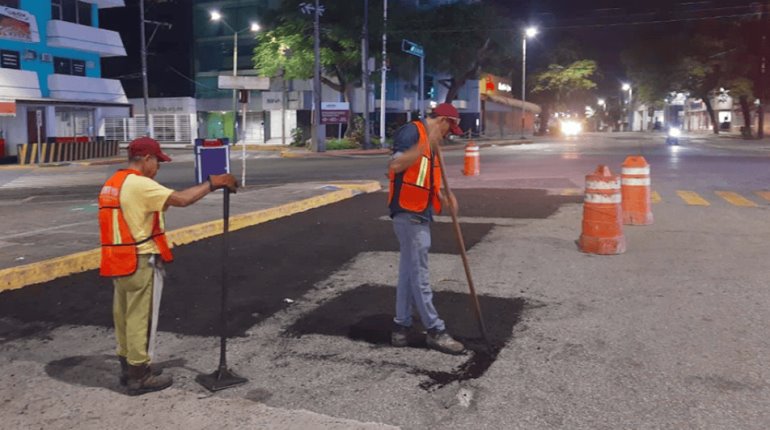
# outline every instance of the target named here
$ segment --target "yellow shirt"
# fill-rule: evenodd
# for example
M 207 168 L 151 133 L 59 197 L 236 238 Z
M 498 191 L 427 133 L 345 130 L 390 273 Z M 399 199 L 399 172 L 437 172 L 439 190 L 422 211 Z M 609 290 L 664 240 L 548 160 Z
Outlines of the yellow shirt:
M 160 221 L 161 229 L 165 231 L 164 214 L 164 207 L 167 200 L 174 191 L 161 185 L 152 179 L 142 176 L 132 174 L 127 176 L 120 191 L 120 203 L 124 217 L 133 237 L 137 242 L 142 241 L 151 236 L 152 232 L 154 213 L 161 212 Z M 138 254 L 158 254 L 159 250 L 153 239 L 138 245 Z

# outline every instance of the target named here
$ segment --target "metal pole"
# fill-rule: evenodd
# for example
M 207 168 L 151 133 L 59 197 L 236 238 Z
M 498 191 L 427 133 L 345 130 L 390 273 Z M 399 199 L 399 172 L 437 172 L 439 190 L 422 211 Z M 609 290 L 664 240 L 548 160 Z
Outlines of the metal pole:
M 768 5 L 763 3 L 762 10 L 762 31 L 760 49 L 760 70 L 758 94 L 759 104 L 757 111 L 758 117 L 758 123 L 757 138 L 760 139 L 764 138 L 765 108 L 767 101 L 767 56 L 768 46 L 767 41 L 770 23 L 770 16 L 767 9 Z
M 368 58 L 369 54 L 368 27 L 368 18 L 369 2 L 368 0 L 364 0 L 364 20 L 362 38 L 362 78 L 364 98 L 364 128 L 365 128 L 363 145 L 365 149 L 369 149 L 371 144 L 369 108 L 369 81 Z
M 231 142 L 234 144 L 238 142 L 237 125 L 237 90 L 233 88 L 232 92 L 233 110 L 233 136 L 234 142 Z M 237 75 L 237 67 L 238 45 L 238 32 L 235 30 L 233 30 L 233 76 L 236 77 Z
M 386 148 L 386 124 L 386 90 L 387 68 L 387 20 L 388 0 L 384 0 L 383 13 L 382 53 L 381 82 L 380 124 L 380 138 L 381 146 Z
M 285 67 L 282 71 L 281 80 L 282 84 L 281 103 L 281 112 L 282 118 L 281 116 L 282 138 L 282 145 L 286 145 L 286 88 L 285 71 Z
M 226 341 L 228 333 L 227 328 L 227 307 L 228 285 L 227 281 L 229 254 L 229 220 L 230 198 L 230 190 L 225 188 L 223 192 L 223 224 L 221 273 L 222 277 L 221 282 L 221 318 L 220 322 L 222 331 L 220 337 L 220 355 L 219 372 L 227 371 L 226 348 Z
M 420 118 L 423 122 L 425 119 L 425 97 L 424 80 L 425 82 L 424 75 L 424 51 L 423 55 L 419 57 L 420 59 L 420 80 L 419 84 L 420 94 L 418 98 L 420 104 L 419 108 L 420 112 Z
M 521 139 L 525 139 L 524 131 L 525 125 L 525 113 L 526 91 L 526 57 L 527 37 L 525 34 L 523 38 L 522 49 L 522 94 L 521 117 Z
M 313 133 L 313 147 L 318 152 L 325 152 L 325 145 L 321 121 L 321 103 L 322 93 L 320 77 L 320 53 L 319 10 L 320 5 L 319 0 L 315 0 L 314 17 L 314 51 L 315 59 L 313 89 L 315 97 L 314 98 Z
M 247 103 L 242 103 L 242 120 L 241 135 L 241 139 L 242 171 L 242 177 L 241 186 L 246 186 L 246 152 L 245 133 L 245 129 L 247 110 Z M 247 89 L 243 91 L 248 91 Z
M 141 54 L 142 77 L 143 81 L 143 102 L 145 121 L 146 125 L 145 130 L 145 136 L 152 136 L 152 132 L 150 124 L 150 116 L 148 108 L 148 90 L 147 67 L 147 51 L 146 44 L 145 23 L 144 4 L 144 0 L 139 0 L 140 16 L 140 32 Z

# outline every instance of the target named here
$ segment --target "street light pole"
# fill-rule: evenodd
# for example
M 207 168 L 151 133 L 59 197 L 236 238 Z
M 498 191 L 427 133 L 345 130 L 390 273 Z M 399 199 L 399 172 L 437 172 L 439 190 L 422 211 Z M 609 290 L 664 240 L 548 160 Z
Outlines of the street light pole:
M 368 0 L 364 0 L 364 20 L 362 38 L 362 79 L 364 94 L 364 126 L 365 130 L 364 135 L 364 149 L 369 149 L 371 144 L 369 106 L 369 67 L 368 63 L 369 49 L 368 20 L 369 2 Z
M 312 142 L 314 149 L 318 152 L 325 152 L 325 145 L 321 121 L 321 101 L 322 95 L 320 75 L 320 55 L 319 6 L 320 8 L 319 0 L 315 0 L 314 15 L 314 52 L 315 60 L 313 85 L 314 97 L 313 134 Z
M 525 115 L 526 93 L 526 57 L 527 39 L 535 36 L 538 32 L 537 28 L 533 27 L 528 27 L 524 33 L 522 43 L 522 90 L 521 119 L 521 139 L 525 139 Z
M 233 88 L 232 92 L 233 112 L 233 142 L 234 144 L 238 142 L 237 111 L 237 90 Z M 237 67 L 238 45 L 238 32 L 233 30 L 233 77 L 237 77 Z
M 387 67 L 387 20 L 388 0 L 384 0 L 383 9 L 383 22 L 382 45 L 382 56 L 381 79 L 381 91 L 380 114 L 380 141 L 382 148 L 386 147 L 386 89 Z
M 145 136 L 151 136 L 151 129 L 149 112 L 148 107 L 148 90 L 147 67 L 147 49 L 146 44 L 145 23 L 144 0 L 139 0 L 140 18 L 140 32 L 141 54 L 142 77 L 143 81 L 143 102 L 145 121 Z

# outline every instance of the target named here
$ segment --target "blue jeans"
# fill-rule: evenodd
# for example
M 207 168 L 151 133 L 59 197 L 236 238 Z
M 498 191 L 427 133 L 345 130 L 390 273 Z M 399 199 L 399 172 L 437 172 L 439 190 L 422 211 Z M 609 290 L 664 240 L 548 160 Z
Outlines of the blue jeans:
M 445 330 L 445 323 L 440 319 L 432 301 L 433 294 L 430 285 L 428 262 L 428 254 L 431 244 L 430 222 L 424 218 L 413 214 L 405 213 L 399 213 L 393 217 L 393 227 L 400 244 L 399 276 L 397 290 L 395 323 L 407 327 L 412 326 L 412 314 L 413 306 L 416 306 L 423 325 L 426 329 Z

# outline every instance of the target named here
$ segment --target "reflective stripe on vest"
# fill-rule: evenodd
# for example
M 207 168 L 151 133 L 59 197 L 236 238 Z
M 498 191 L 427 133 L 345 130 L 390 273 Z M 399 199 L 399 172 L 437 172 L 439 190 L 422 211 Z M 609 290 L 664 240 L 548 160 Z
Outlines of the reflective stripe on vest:
M 418 162 L 413 164 L 403 172 L 398 175 L 390 169 L 389 174 L 390 183 L 388 203 L 390 206 L 398 186 L 398 206 L 402 209 L 410 212 L 421 213 L 427 209 L 429 203 L 431 203 L 436 214 L 440 213 L 441 205 L 438 197 L 441 183 L 441 171 L 437 159 L 431 150 L 424 124 L 420 121 L 413 121 L 418 130 L 419 138 L 418 143 L 421 154 Z M 401 174 L 401 183 L 397 184 L 396 179 Z
M 99 195 L 99 219 L 101 243 L 101 254 L 100 275 L 111 277 L 132 275 L 137 270 L 138 254 L 138 245 L 153 239 L 158 248 L 163 262 L 173 262 L 173 256 L 168 245 L 162 223 L 162 217 L 159 212 L 153 213 L 153 224 L 151 236 L 139 241 L 135 240 L 125 219 L 120 204 L 120 191 L 127 177 L 132 174 L 141 175 L 137 170 L 124 169 L 117 172 L 105 183 Z

